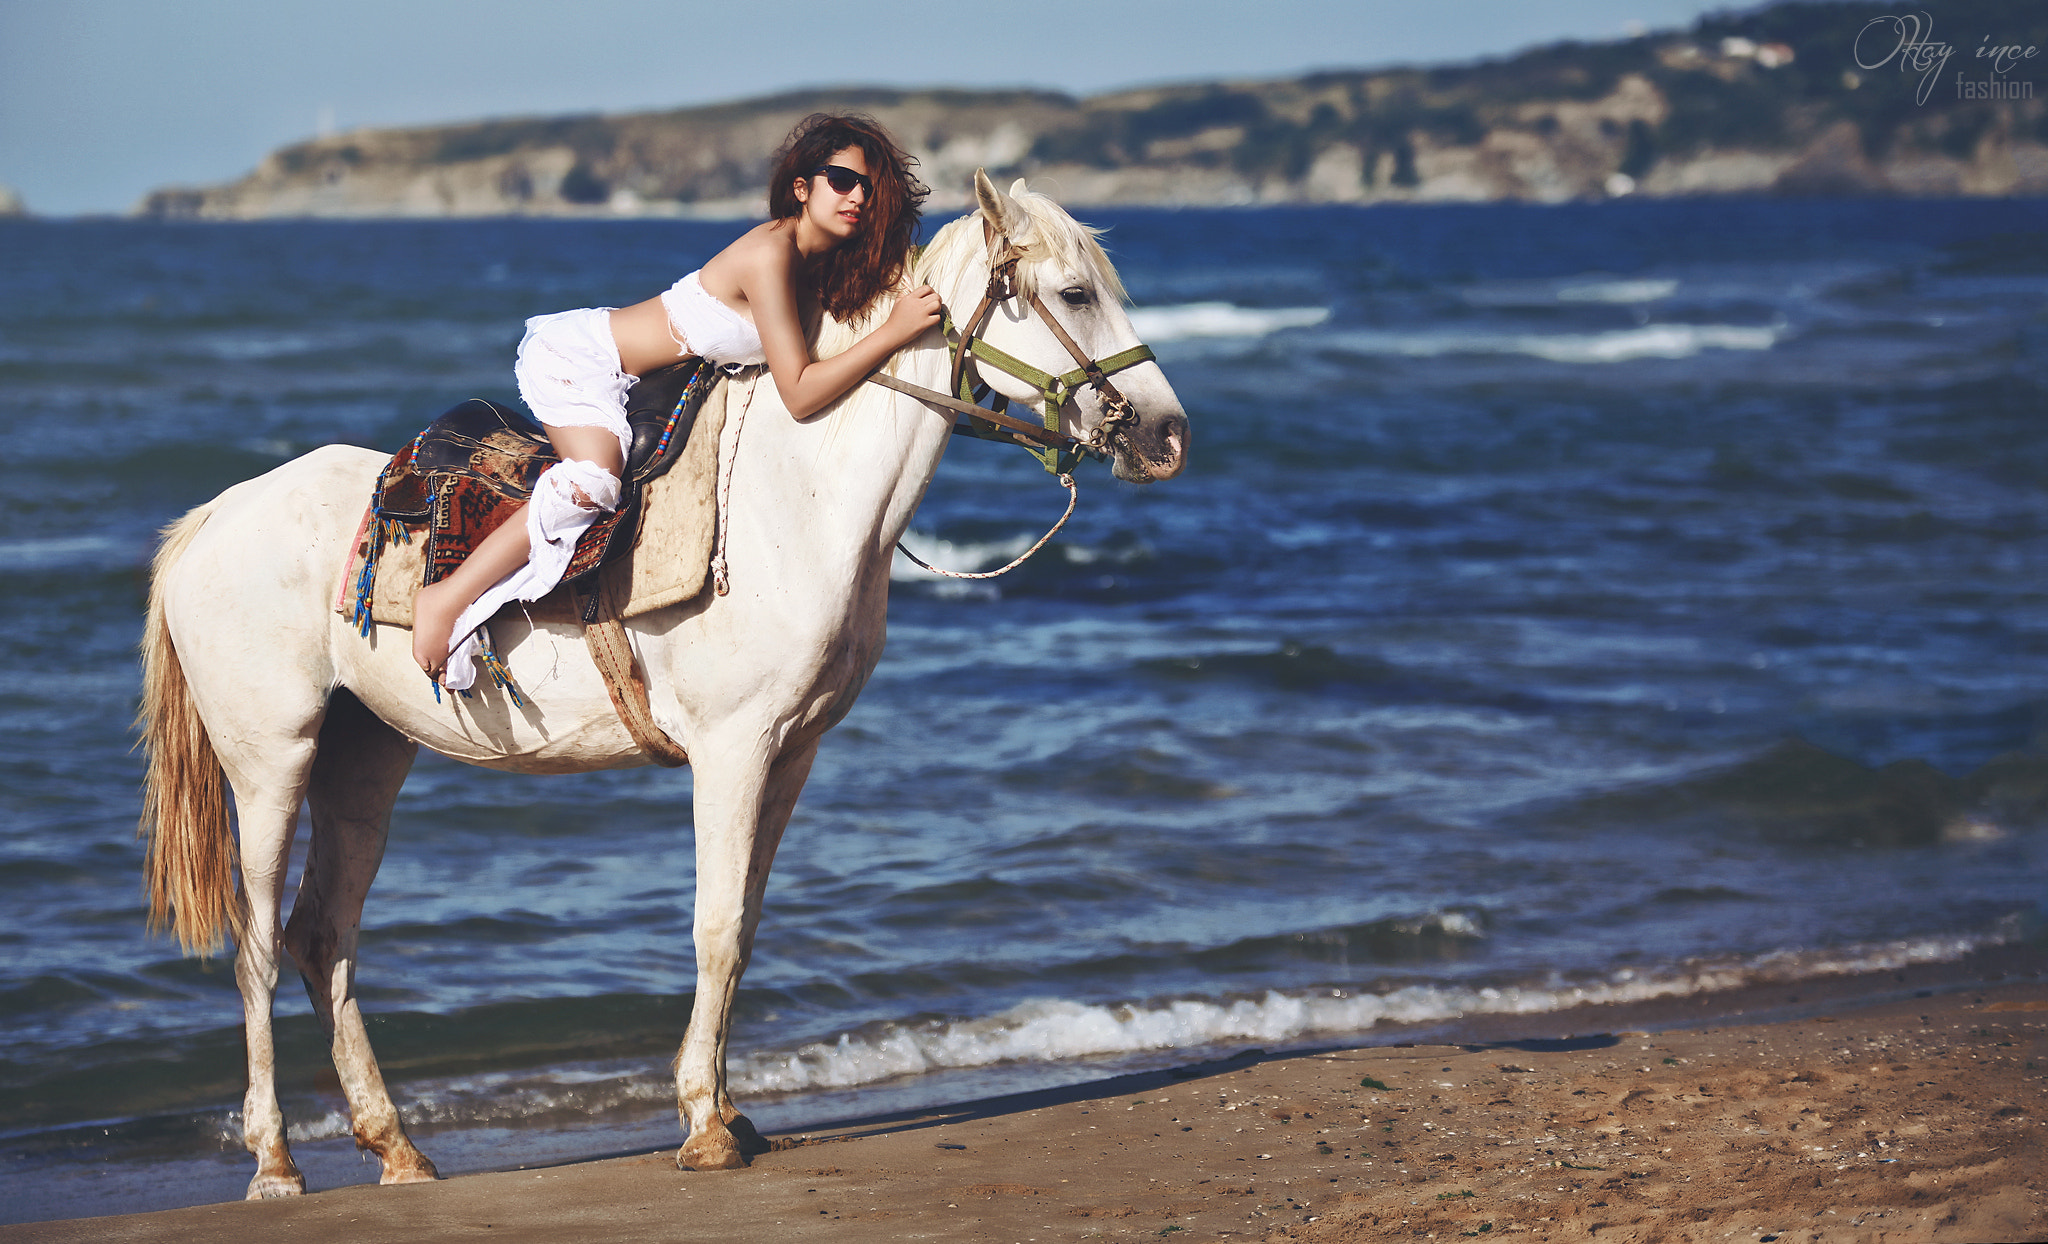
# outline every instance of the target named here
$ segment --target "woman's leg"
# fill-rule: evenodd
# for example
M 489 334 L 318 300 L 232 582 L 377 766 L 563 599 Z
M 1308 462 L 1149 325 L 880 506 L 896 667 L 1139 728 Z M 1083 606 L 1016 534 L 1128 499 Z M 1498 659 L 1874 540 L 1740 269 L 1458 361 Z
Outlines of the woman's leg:
M 449 576 L 420 590 L 414 602 L 413 655 L 422 670 L 438 681 L 447 663 L 454 625 L 461 613 L 487 589 L 525 563 L 530 553 L 525 506 L 521 506 L 475 548 L 467 559 Z
M 454 625 L 464 610 L 497 582 L 526 563 L 531 551 L 524 505 L 487 536 L 453 574 L 419 591 L 414 606 L 413 649 L 414 660 L 430 677 L 439 678 L 447 662 Z M 619 440 L 612 430 L 598 426 L 547 426 L 546 430 L 559 459 L 591 461 L 616 477 L 622 474 L 623 460 Z M 575 494 L 576 503 L 590 510 L 600 508 L 578 488 Z
M 557 456 L 564 461 L 585 460 L 604 469 L 616 478 L 621 477 L 624 463 L 618 434 L 609 428 L 593 425 L 572 425 L 566 426 L 544 425 Z M 577 503 L 588 508 L 597 508 L 578 490 Z

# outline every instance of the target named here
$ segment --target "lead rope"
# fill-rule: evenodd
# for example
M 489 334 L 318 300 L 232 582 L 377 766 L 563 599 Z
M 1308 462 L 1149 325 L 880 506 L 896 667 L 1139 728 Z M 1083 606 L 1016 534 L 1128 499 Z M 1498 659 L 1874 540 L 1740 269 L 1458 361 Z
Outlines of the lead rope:
M 1075 510 L 1078 493 L 1072 474 L 1061 474 L 1057 480 L 1069 490 L 1069 501 L 1065 512 L 1049 531 L 1027 550 L 1010 563 L 997 570 L 976 573 L 952 571 L 931 566 L 913 553 L 899 540 L 896 546 L 909 560 L 928 572 L 953 579 L 974 580 L 994 578 L 1018 567 L 1034 555 L 1064 526 Z
M 729 578 L 726 554 L 727 537 L 730 528 L 729 503 L 732 474 L 737 459 L 740 433 L 759 380 L 757 375 L 747 385 L 744 398 L 733 424 L 731 448 L 725 462 L 717 494 L 716 536 L 714 552 L 710 566 L 715 594 L 721 597 L 729 594 Z

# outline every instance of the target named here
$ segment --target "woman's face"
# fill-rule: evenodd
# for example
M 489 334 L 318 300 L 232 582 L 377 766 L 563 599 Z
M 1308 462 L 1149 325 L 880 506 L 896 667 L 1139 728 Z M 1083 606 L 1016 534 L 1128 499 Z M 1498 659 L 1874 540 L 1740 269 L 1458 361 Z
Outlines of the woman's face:
M 801 179 L 795 185 L 795 195 L 814 224 L 829 236 L 842 242 L 852 237 L 858 230 L 869 196 L 865 185 L 855 184 L 842 193 L 834 188 L 828 175 L 821 173 Z M 826 163 L 864 176 L 871 173 L 864 153 L 859 146 L 850 146 L 833 154 Z

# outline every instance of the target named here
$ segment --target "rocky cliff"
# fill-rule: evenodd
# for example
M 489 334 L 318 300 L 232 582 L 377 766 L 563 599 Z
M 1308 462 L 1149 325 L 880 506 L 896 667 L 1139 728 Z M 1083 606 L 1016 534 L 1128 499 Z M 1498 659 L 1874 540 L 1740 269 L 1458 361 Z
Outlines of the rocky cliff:
M 156 190 L 136 210 L 165 218 L 242 219 L 285 216 L 677 215 L 734 217 L 761 213 L 768 157 L 797 119 L 815 110 L 857 109 L 877 117 L 917 156 L 937 209 L 963 205 L 973 168 L 1034 179 L 1071 204 L 1228 205 L 1519 200 L 1553 202 L 1624 195 L 1779 194 L 2048 195 L 2048 106 L 2031 81 L 2048 59 L 2015 58 L 2002 74 L 1968 56 L 1981 42 L 2048 48 L 2048 10 L 1964 0 L 1942 7 L 1940 36 L 1962 50 L 1928 78 L 1906 68 L 1912 47 L 1873 65 L 1900 36 L 1888 26 L 1871 35 L 1869 4 L 1801 3 L 1703 19 L 1691 29 L 1598 44 L 1558 44 L 1495 61 L 1435 68 L 1323 73 L 1280 81 L 1182 84 L 1078 99 L 1053 93 L 850 89 L 810 91 L 670 112 L 520 120 L 350 133 L 286 147 L 230 185 Z

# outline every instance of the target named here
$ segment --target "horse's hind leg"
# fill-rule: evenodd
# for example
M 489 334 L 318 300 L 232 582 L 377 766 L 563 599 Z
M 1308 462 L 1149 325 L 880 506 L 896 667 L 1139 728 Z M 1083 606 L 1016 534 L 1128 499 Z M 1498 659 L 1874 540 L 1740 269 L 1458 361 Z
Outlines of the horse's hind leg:
M 282 1113 L 276 1094 L 272 1009 L 278 970 L 279 902 L 303 788 L 307 745 L 273 754 L 274 764 L 258 768 L 245 756 L 230 771 L 239 830 L 242 879 L 247 921 L 236 953 L 235 975 L 243 999 L 248 1079 L 243 1112 L 244 1143 L 259 1164 L 245 1195 L 252 1200 L 303 1194 L 306 1185 L 288 1150 Z
M 333 1060 L 350 1106 L 357 1145 L 380 1156 L 384 1184 L 427 1181 L 438 1177 L 434 1166 L 408 1139 L 373 1055 L 353 987 L 361 912 L 387 843 L 392 805 L 417 753 L 417 746 L 371 714 L 347 689 L 334 691 L 320 733 L 308 794 L 312 835 L 300 890 L 284 935 L 284 945 L 298 965 L 317 1014 L 331 1035 Z

